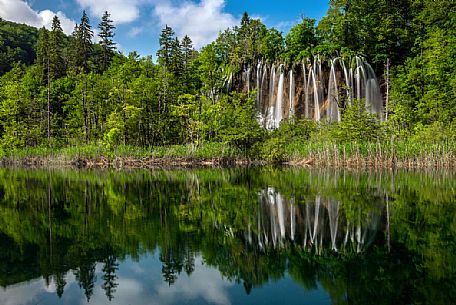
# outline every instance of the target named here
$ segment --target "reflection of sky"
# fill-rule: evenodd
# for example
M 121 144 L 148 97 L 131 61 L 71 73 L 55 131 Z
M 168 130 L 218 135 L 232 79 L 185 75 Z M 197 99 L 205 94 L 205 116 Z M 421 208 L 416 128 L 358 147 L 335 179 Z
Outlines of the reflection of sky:
M 246 294 L 242 283 L 232 283 L 223 278 L 217 269 L 211 268 L 203 264 L 201 256 L 195 259 L 195 271 L 189 276 L 183 271 L 174 284 L 170 286 L 163 279 L 161 272 L 162 265 L 156 254 L 142 258 L 138 263 L 129 259 L 119 265 L 117 287 L 113 299 L 109 301 L 101 287 L 102 283 L 101 265 L 97 265 L 97 281 L 89 304 L 97 304 L 124 305 L 129 304 L 146 305 L 161 304 L 165 305 L 178 304 L 214 304 L 219 305 L 242 304 L 330 304 L 329 298 L 323 290 L 306 291 L 293 282 L 288 276 L 276 282 L 267 283 L 260 288 L 254 288 L 250 295 Z M 67 284 L 62 298 L 58 299 L 54 282 L 47 286 L 44 279 L 30 281 L 0 289 L 0 304 L 4 305 L 61 304 L 87 304 L 83 290 L 78 285 L 72 272 L 69 272 L 66 277 Z

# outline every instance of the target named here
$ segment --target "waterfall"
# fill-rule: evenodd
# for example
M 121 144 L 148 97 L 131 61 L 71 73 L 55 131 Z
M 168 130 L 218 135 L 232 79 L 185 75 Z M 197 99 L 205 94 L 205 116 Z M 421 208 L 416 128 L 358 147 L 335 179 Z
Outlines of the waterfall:
M 375 73 L 372 68 L 370 64 L 366 62 L 365 64 L 367 73 L 366 96 L 367 110 L 372 114 L 379 114 L 380 121 L 383 121 L 383 100 L 379 85 Z
M 294 117 L 312 118 L 316 121 L 325 120 L 335 122 L 341 122 L 341 103 L 349 104 L 355 99 L 364 100 L 367 113 L 377 114 L 380 120 L 383 120 L 383 99 L 377 78 L 373 69 L 362 57 L 357 56 L 348 61 L 341 58 L 337 58 L 327 61 L 322 61 L 318 56 L 313 59 L 307 59 L 301 63 L 302 71 L 298 73 L 300 66 L 295 66 L 289 69 L 283 64 L 274 64 L 270 66 L 260 61 L 253 67 L 245 65 L 242 74 L 243 90 L 249 93 L 255 88 L 257 89 L 256 98 L 256 107 L 260 124 L 267 129 L 274 129 L 280 126 L 281 121 Z M 229 76 L 227 89 L 230 85 L 232 76 Z
M 269 97 L 269 106 L 266 114 L 265 125 L 266 129 L 271 129 L 275 127 L 274 122 L 274 93 L 275 85 L 276 69 L 274 63 L 271 68 L 270 75 Z
M 261 82 L 260 82 L 262 71 L 261 72 L 262 66 L 261 62 L 259 62 L 257 66 L 256 77 L 256 87 L 257 91 L 256 98 L 256 108 L 258 112 L 261 112 L 260 102 L 261 100 Z
M 308 89 L 307 81 L 306 70 L 306 66 L 304 62 L 302 64 L 302 71 L 303 83 L 302 81 L 304 88 L 303 87 L 304 97 L 304 116 L 305 118 L 309 118 L 309 111 L 307 95 L 308 94 L 307 87 Z
M 347 100 L 349 103 L 352 101 L 351 94 L 352 86 L 351 71 L 349 72 L 345 64 L 345 62 L 343 59 L 339 59 L 340 64 L 341 63 L 344 75 L 345 81 L 345 88 L 346 92 Z
M 315 75 L 315 71 L 316 70 L 312 69 L 309 72 L 308 89 L 312 88 L 312 92 L 307 94 L 309 100 L 312 96 L 313 98 L 314 110 L 314 120 L 316 121 L 320 121 L 320 115 L 319 100 L 319 96 L 316 77 Z M 310 100 L 306 102 L 308 106 L 310 104 Z
M 275 105 L 274 114 L 274 127 L 277 128 L 280 126 L 280 122 L 282 121 L 283 117 L 283 104 L 284 84 L 284 75 L 283 66 L 280 66 L 280 75 L 278 84 L 277 97 Z
M 357 57 L 356 63 L 357 61 L 357 65 L 355 70 L 356 88 L 357 95 L 356 96 L 357 99 L 360 100 L 364 98 L 364 95 L 361 93 L 365 93 L 363 89 L 365 85 L 365 81 L 366 77 L 365 78 L 365 73 L 363 65 L 359 63 L 358 58 Z
M 328 86 L 328 95 L 326 103 L 327 103 L 327 118 L 329 121 L 340 122 L 340 118 L 339 101 L 339 95 L 336 77 L 335 67 L 336 59 L 331 61 L 331 67 Z
M 289 89 L 289 114 L 288 116 L 289 118 L 294 116 L 295 114 L 295 81 L 293 71 L 294 70 L 290 69 L 289 76 L 289 84 L 290 82 Z
M 266 120 L 268 105 L 265 103 L 263 95 L 263 91 L 265 87 L 265 84 L 267 73 L 268 66 L 265 64 L 263 65 L 262 66 L 262 71 L 260 87 L 259 104 L 259 122 L 261 126 L 265 127 L 266 125 Z M 265 110 L 266 108 L 266 112 L 265 114 Z
M 226 92 L 230 92 L 232 90 L 232 86 L 233 74 L 231 71 L 229 75 L 226 79 L 225 77 L 226 81 Z

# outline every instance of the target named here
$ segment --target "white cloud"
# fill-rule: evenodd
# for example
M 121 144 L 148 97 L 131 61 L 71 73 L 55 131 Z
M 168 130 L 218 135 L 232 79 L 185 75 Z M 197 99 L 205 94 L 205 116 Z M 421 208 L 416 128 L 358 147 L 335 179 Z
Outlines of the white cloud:
M 180 37 L 187 35 L 192 39 L 195 47 L 200 47 L 214 40 L 219 32 L 237 24 L 238 20 L 232 15 L 223 11 L 225 6 L 225 0 L 203 0 L 197 3 L 186 1 L 177 6 L 170 3 L 160 3 L 156 5 L 153 12 L 155 16 L 159 18 L 160 23 L 162 27 L 166 24 L 172 27 L 176 34 Z
M 284 33 L 287 33 L 290 29 L 290 28 L 299 23 L 299 21 L 282 21 L 278 23 L 274 26 L 277 30 L 278 30 Z
M 3 19 L 19 23 L 24 23 L 38 28 L 45 27 L 50 30 L 52 24 L 52 20 L 55 15 L 59 17 L 63 31 L 68 35 L 72 33 L 75 24 L 72 20 L 65 16 L 65 14 L 60 11 L 56 13 L 49 10 L 37 11 L 33 10 L 29 5 L 29 4 L 21 0 L 0 0 L 0 15 Z
M 77 1 L 83 9 L 88 9 L 91 15 L 101 17 L 107 10 L 111 15 L 112 20 L 117 24 L 124 23 L 128 23 L 133 21 L 139 18 L 140 6 L 143 2 L 143 0 L 131 0 L 127 1 L 123 0 L 77 0 Z
M 137 36 L 145 30 L 145 28 L 143 27 L 135 27 L 137 26 L 133 27 L 129 30 L 128 35 L 131 38 L 133 38 Z

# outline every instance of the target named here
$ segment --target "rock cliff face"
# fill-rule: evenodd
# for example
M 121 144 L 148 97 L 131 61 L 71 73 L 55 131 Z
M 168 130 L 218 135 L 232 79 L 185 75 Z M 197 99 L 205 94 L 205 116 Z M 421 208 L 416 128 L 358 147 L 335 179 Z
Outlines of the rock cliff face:
M 337 58 L 324 61 L 317 57 L 312 60 L 308 59 L 300 63 L 290 65 L 280 64 L 266 64 L 261 62 L 251 65 L 245 65 L 242 72 L 238 75 L 228 77 L 229 81 L 227 87 L 234 90 L 256 95 L 256 105 L 259 115 L 259 120 L 263 126 L 269 129 L 277 128 L 282 120 L 296 116 L 313 119 L 317 121 L 324 120 L 336 122 L 341 121 L 341 109 L 355 99 L 360 99 L 365 101 L 367 112 L 378 115 L 381 121 L 384 114 L 383 99 L 377 78 L 371 66 L 362 57 L 355 57 L 348 61 L 342 58 Z

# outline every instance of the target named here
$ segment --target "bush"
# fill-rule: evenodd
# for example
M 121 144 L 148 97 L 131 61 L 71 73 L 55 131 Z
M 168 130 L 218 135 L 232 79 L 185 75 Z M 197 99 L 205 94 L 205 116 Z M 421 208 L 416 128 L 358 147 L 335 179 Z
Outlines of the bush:
M 380 123 L 376 115 L 367 113 L 364 100 L 354 100 L 351 105 L 346 105 L 343 113 L 341 122 L 338 124 L 333 133 L 334 139 L 341 143 L 354 141 L 361 142 L 370 142 L 378 140 L 380 128 Z

